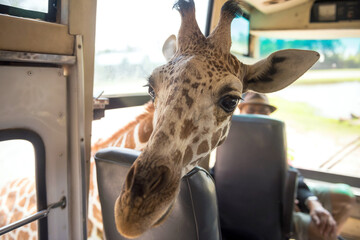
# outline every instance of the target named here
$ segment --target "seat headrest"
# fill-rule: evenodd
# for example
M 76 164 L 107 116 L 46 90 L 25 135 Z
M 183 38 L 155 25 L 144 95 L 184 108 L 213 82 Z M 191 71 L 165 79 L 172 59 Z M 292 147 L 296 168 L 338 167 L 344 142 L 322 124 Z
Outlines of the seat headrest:
M 240 239 L 280 239 L 281 233 L 281 205 L 287 168 L 286 161 L 286 143 L 283 122 L 265 116 L 257 115 L 239 115 L 233 117 L 228 136 L 224 143 L 217 150 L 214 171 L 221 223 L 222 233 L 228 232 Z
M 196 167 L 182 178 L 180 188 L 180 192 L 171 213 L 164 223 L 159 226 L 149 230 L 137 239 L 155 240 L 164 239 L 180 240 L 187 239 L 202 239 L 207 240 L 216 239 L 220 239 L 220 233 L 216 194 L 213 179 L 206 170 Z M 110 148 L 98 151 L 95 155 L 99 193 L 102 210 L 104 230 L 107 239 L 126 239 L 118 233 L 115 225 L 114 212 L 114 207 L 115 201 L 121 191 L 126 176 L 132 164 L 136 159 L 140 152 L 135 150 L 120 148 Z

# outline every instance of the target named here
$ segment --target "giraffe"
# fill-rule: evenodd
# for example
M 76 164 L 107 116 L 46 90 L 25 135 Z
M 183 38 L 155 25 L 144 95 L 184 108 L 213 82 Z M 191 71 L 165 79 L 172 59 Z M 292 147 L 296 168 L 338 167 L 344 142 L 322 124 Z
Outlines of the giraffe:
M 35 182 L 33 178 L 19 178 L 4 186 L 0 190 L 0 227 L 4 226 L 8 224 L 19 220 L 36 212 L 37 208 L 36 201 Z M 16 239 L 20 239 L 24 240 L 29 239 L 33 240 L 37 239 L 37 225 L 36 221 L 26 225 L 18 230 L 12 231 L 6 234 L 1 236 L 0 239 L 10 239 L 8 240 Z
M 0 188 L 0 227 L 22 219 L 33 214 L 37 211 L 36 201 L 35 178 L 24 178 L 16 179 L 5 185 Z M 150 101 L 144 105 L 143 112 L 113 134 L 108 138 L 104 140 L 99 140 L 91 146 L 92 155 L 101 149 L 112 146 L 131 148 L 141 151 L 148 139 L 152 131 L 152 124 L 154 109 L 152 101 Z M 101 209 L 97 185 L 95 161 L 91 157 L 90 168 L 89 204 L 88 212 L 88 239 L 103 239 L 103 230 Z M 33 240 L 37 239 L 37 222 L 33 222 L 8 233 L 0 237 L 1 240 L 19 239 L 24 240 L 28 239 Z
M 250 90 L 263 93 L 273 92 L 288 86 L 308 70 L 319 59 L 319 54 L 313 51 L 293 50 L 284 50 L 273 53 L 267 58 L 252 65 L 243 64 L 230 53 L 231 40 L 230 33 L 232 19 L 241 13 L 238 0 L 230 0 L 225 3 L 222 8 L 219 22 L 211 34 L 207 37 L 202 34 L 195 19 L 195 5 L 193 0 L 179 0 L 174 6 L 179 12 L 181 17 L 181 24 L 174 54 L 166 64 L 154 69 L 148 80 L 148 91 L 154 102 L 153 132 L 143 150 L 130 169 L 127 175 L 122 189 L 115 203 L 114 212 L 116 227 L 120 234 L 128 238 L 134 238 L 139 236 L 149 229 L 160 225 L 170 213 L 174 202 L 179 192 L 180 179 L 184 174 L 224 141 L 228 133 L 231 116 L 237 105 L 242 93 Z

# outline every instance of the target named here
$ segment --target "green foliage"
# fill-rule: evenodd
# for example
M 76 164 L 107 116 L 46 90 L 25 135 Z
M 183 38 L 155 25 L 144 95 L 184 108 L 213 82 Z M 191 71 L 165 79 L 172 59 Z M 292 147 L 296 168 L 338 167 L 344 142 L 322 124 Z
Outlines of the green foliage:
M 359 47 L 358 51 L 351 54 L 346 55 L 344 54 L 345 50 L 348 46 L 343 45 L 340 40 L 292 40 L 280 39 L 260 38 L 260 56 L 265 57 L 275 51 L 283 49 L 293 49 L 314 50 L 320 52 L 323 58 L 313 66 L 313 69 L 321 69 L 344 68 L 360 68 L 360 39 L 359 42 Z

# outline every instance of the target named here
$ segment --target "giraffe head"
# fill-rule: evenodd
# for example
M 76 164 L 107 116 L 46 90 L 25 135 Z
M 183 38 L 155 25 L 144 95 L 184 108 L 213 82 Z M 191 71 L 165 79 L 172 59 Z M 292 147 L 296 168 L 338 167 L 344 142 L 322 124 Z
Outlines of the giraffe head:
M 224 141 L 228 133 L 231 117 L 243 92 L 250 90 L 265 93 L 280 90 L 293 82 L 311 67 L 319 57 L 319 53 L 312 51 L 290 50 L 284 50 L 273 53 L 267 58 L 253 65 L 243 64 L 230 54 L 231 38 L 230 31 L 232 19 L 242 12 L 236 0 L 227 1 L 222 8 L 220 20 L 217 26 L 209 37 L 205 37 L 200 31 L 195 18 L 195 9 L 193 0 L 179 0 L 174 6 L 180 13 L 182 20 L 176 44 L 170 39 L 170 45 L 176 46 L 175 50 L 164 50 L 172 55 L 168 63 L 155 69 L 149 78 L 149 94 L 153 98 L 155 107 L 153 132 L 145 148 L 133 165 L 128 174 L 122 191 L 115 204 L 115 218 L 118 231 L 126 237 L 131 238 L 137 237 L 150 228 L 159 224 L 166 218 L 170 211 L 179 191 L 180 180 L 183 175 Z

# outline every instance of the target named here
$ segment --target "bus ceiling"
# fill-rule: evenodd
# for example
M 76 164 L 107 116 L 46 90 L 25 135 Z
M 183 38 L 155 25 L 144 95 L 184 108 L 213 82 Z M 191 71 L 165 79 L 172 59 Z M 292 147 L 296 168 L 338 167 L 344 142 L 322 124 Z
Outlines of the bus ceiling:
M 291 39 L 335 39 L 340 37 L 356 38 L 360 38 L 360 1 L 354 0 L 335 1 L 293 0 L 244 0 L 243 8 L 250 16 L 250 34 L 258 38 L 258 36 Z M 221 6 L 226 0 L 214 0 L 213 10 L 213 14 L 211 22 L 211 29 L 213 29 L 219 18 Z

